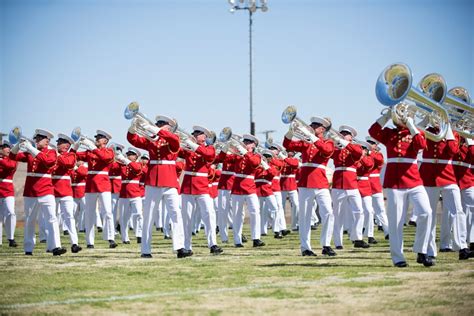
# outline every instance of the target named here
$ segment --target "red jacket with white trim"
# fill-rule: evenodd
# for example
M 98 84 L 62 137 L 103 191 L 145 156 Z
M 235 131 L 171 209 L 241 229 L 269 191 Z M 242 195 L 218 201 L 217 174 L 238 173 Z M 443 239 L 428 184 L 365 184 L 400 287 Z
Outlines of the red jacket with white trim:
M 105 148 L 98 148 L 91 151 L 77 152 L 77 159 L 84 161 L 88 163 L 88 174 L 86 182 L 86 193 L 94 193 L 111 192 L 111 185 L 108 172 L 109 174 L 110 167 L 114 159 L 114 153 L 112 149 L 103 147 Z
M 55 197 L 62 197 L 73 196 L 73 192 L 71 182 L 71 174 L 73 173 L 73 169 L 76 163 L 76 156 L 75 152 L 71 150 L 70 152 L 66 152 L 58 155 L 57 160 L 52 173 L 52 181 L 54 188 L 54 193 Z
M 284 191 L 292 191 L 297 190 L 296 175 L 297 172 L 299 167 L 299 160 L 296 158 L 289 157 L 284 159 L 284 165 L 281 172 L 280 179 L 281 190 Z
M 231 154 L 227 154 L 221 151 L 216 157 L 214 164 L 222 163 L 222 169 L 221 176 L 219 180 L 218 189 L 221 190 L 231 190 L 233 185 L 234 177 L 234 171 L 233 171 L 235 159 L 235 155 Z
M 142 196 L 142 190 L 140 187 L 140 179 L 142 175 L 142 164 L 139 162 L 131 162 L 127 165 L 121 165 L 120 163 L 121 169 L 121 186 L 119 198 L 136 198 Z
M 345 148 L 341 149 L 336 149 L 332 157 L 334 163 L 335 169 L 333 176 L 333 182 L 332 187 L 335 189 L 341 189 L 345 190 L 358 189 L 357 176 L 357 168 L 356 163 L 361 159 L 362 155 L 362 147 L 356 144 L 350 143 Z
M 380 178 L 381 171 L 384 164 L 384 157 L 382 153 L 380 152 L 371 151 L 370 155 L 372 158 L 374 162 L 374 166 L 369 175 L 369 180 L 371 185 L 372 195 L 379 193 L 382 193 L 383 191 L 381 183 Z
M 114 194 L 119 194 L 121 191 L 122 179 L 121 174 L 122 176 L 122 169 L 123 165 L 116 161 L 114 161 L 111 165 L 109 171 L 109 178 L 111 182 L 111 193 Z
M 14 193 L 13 177 L 16 171 L 17 165 L 17 161 L 13 160 L 8 157 L 0 157 L 0 198 L 3 198 L 16 195 Z
M 468 146 L 465 144 L 460 146 L 457 154 L 453 158 L 455 177 L 456 175 L 457 182 L 461 190 L 469 188 L 474 186 L 474 174 L 473 170 L 474 164 L 474 145 Z
M 235 172 L 233 186 L 230 194 L 243 195 L 256 194 L 255 175 L 256 169 L 260 164 L 261 160 L 261 156 L 257 154 L 251 152 L 247 152 L 244 156 L 235 155 L 234 166 L 233 171 Z
M 71 180 L 73 192 L 73 197 L 76 198 L 83 198 L 85 195 L 86 180 L 87 178 L 88 168 L 83 164 L 73 171 L 71 175 Z
M 355 164 L 357 171 L 357 176 L 358 188 L 360 193 L 362 197 L 370 196 L 372 195 L 372 191 L 369 177 L 372 170 L 374 166 L 373 158 L 369 155 L 370 156 L 364 156 Z
M 209 179 L 208 181 L 210 163 L 214 162 L 215 154 L 215 148 L 212 146 L 201 145 L 194 151 L 181 149 L 178 155 L 181 158 L 185 159 L 185 163 L 184 176 L 181 185 L 181 194 L 191 194 L 196 195 L 205 194 L 209 194 Z

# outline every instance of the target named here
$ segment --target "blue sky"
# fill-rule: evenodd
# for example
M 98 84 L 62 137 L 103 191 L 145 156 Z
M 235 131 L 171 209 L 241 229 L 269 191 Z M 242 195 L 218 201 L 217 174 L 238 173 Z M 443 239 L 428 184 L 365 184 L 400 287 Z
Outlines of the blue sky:
M 190 130 L 193 124 L 203 125 L 218 132 L 225 126 L 231 126 L 235 133 L 249 133 L 248 74 L 248 17 L 246 12 L 229 13 L 227 0 L 165 1 L 73 0 L 44 1 L 0 0 L 0 131 L 8 131 L 15 125 L 20 125 L 28 137 L 39 127 L 69 134 L 74 126 L 81 126 L 85 134 L 92 136 L 97 128 L 109 131 L 115 140 L 124 143 L 129 122 L 123 118 L 123 109 L 130 101 L 138 101 L 147 117 L 163 114 L 175 117 L 183 128 Z M 385 66 L 398 61 L 406 62 L 413 71 L 415 84 L 427 73 L 437 72 L 443 75 L 449 86 L 465 86 L 474 96 L 474 1 L 376 0 L 303 0 L 299 1 L 269 0 L 269 12 L 256 12 L 254 19 L 254 118 L 257 132 L 275 128 L 274 138 L 279 142 L 288 128 L 280 120 L 282 110 L 289 104 L 297 105 L 298 116 L 307 121 L 314 115 L 331 117 L 335 125 L 348 124 L 354 126 L 363 137 L 382 109 L 374 94 L 376 79 Z

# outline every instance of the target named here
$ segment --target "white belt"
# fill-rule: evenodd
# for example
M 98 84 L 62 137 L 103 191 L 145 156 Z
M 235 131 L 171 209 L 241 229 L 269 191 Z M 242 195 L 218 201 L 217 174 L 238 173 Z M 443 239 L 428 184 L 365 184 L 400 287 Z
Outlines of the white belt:
M 199 177 L 208 177 L 208 173 L 197 172 L 185 171 L 184 170 L 184 175 L 194 176 Z
M 357 177 L 357 180 L 369 180 L 369 177 Z
M 254 179 L 254 176 L 253 175 L 241 174 L 235 173 L 234 176 L 237 177 L 241 178 Z
M 355 168 L 347 167 L 338 167 L 333 171 L 343 171 L 356 172 L 356 169 Z
M 71 180 L 70 176 L 62 176 L 58 175 L 54 175 L 53 174 L 52 179 L 61 180 Z
M 369 177 L 373 178 L 380 177 L 380 174 L 378 173 L 376 174 L 370 174 Z
M 109 176 L 109 179 L 114 180 L 120 180 L 123 178 L 120 176 Z
M 0 182 L 9 183 L 13 183 L 13 180 L 9 179 L 0 179 Z
M 389 158 L 387 159 L 387 163 L 406 163 L 415 164 L 417 163 L 417 159 L 411 158 L 407 158 L 400 157 L 396 158 Z
M 124 180 L 123 179 L 122 184 L 140 184 L 139 180 Z
M 34 173 L 29 172 L 28 171 L 27 176 L 32 177 L 38 177 L 51 178 L 51 174 Z
M 256 178 L 255 183 L 263 183 L 271 185 L 272 183 L 273 182 L 263 179 L 257 179 Z
M 473 166 L 465 162 L 459 161 L 453 161 L 452 163 L 453 165 L 462 166 L 467 168 L 471 168 Z
M 281 178 L 293 178 L 297 177 L 293 174 L 289 175 L 281 175 Z
M 422 163 L 426 163 L 443 164 L 452 164 L 452 160 L 439 159 L 427 158 L 423 158 L 422 161 Z
M 140 185 L 145 185 L 145 182 L 139 182 Z
M 276 176 L 272 179 L 275 180 L 280 180 L 280 176 Z
M 175 165 L 176 163 L 176 161 L 172 160 L 150 160 L 150 162 L 149 163 L 153 165 Z
M 84 186 L 87 184 L 84 182 L 80 182 L 82 183 L 72 183 L 71 186 L 76 187 Z
M 309 167 L 325 169 L 328 167 L 326 166 L 321 164 L 313 163 L 303 163 L 302 162 L 301 167 Z
M 213 181 L 212 186 L 218 186 L 219 182 L 214 182 Z
M 94 171 L 90 170 L 92 171 L 88 171 L 88 175 L 108 175 L 108 171 Z
M 222 171 L 221 174 L 226 175 L 234 175 L 235 173 L 231 171 Z

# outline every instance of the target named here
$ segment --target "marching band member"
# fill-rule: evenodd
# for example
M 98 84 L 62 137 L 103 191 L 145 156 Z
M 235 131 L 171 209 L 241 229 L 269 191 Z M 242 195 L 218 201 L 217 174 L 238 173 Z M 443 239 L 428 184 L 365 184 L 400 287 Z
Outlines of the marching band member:
M 128 141 L 134 146 L 148 151 L 151 159 L 145 183 L 145 198 L 143 208 L 143 225 L 141 251 L 141 258 L 152 258 L 151 251 L 151 241 L 152 235 L 153 215 L 161 200 L 163 201 L 170 215 L 172 227 L 172 234 L 173 248 L 177 253 L 177 258 L 183 258 L 192 254 L 184 249 L 184 238 L 182 216 L 179 208 L 178 181 L 176 170 L 176 161 L 178 152 L 180 149 L 180 142 L 178 136 L 171 132 L 171 125 L 177 124 L 170 118 L 159 114 L 156 118 L 156 126 L 145 122 L 141 122 L 142 127 L 152 132 L 155 136 L 155 140 L 151 140 L 137 134 L 136 126 L 132 124 L 128 131 L 127 136 Z
M 140 179 L 142 175 L 142 164 L 137 161 L 140 155 L 139 150 L 129 147 L 124 156 L 121 152 L 116 154 L 115 159 L 121 166 L 121 186 L 119 199 L 120 225 L 122 242 L 125 244 L 129 244 L 130 242 L 128 234 L 128 223 L 130 220 L 132 214 L 136 214 L 137 218 L 137 225 L 134 226 L 135 235 L 137 239 L 137 243 L 140 244 L 142 236 L 142 204 L 140 183 Z
M 369 179 L 372 193 L 372 203 L 375 213 L 376 221 L 379 227 L 381 226 L 384 232 L 385 239 L 389 239 L 388 222 L 385 207 L 383 192 L 382 186 L 380 180 L 380 175 L 382 168 L 384 164 L 384 158 L 378 147 L 378 142 L 373 138 L 367 135 L 366 140 L 371 146 L 371 148 L 369 148 L 370 154 L 374 162 L 374 168 L 370 171 L 369 175 Z
M 25 255 L 32 255 L 35 244 L 35 222 L 37 218 L 38 208 L 45 219 L 46 230 L 48 231 L 47 238 L 47 249 L 51 251 L 55 257 L 68 251 L 61 246 L 59 231 L 58 222 L 55 212 L 55 207 L 54 190 L 51 179 L 51 173 L 56 162 L 57 155 L 55 150 L 48 148 L 50 140 L 54 137 L 52 133 L 43 129 L 36 129 L 33 139 L 35 140 L 36 148 L 28 141 L 19 141 L 11 150 L 9 157 L 10 159 L 27 163 L 27 175 L 23 194 L 26 219 L 24 229 L 24 247 Z
M 68 233 L 70 238 L 72 253 L 77 253 L 83 249 L 78 244 L 78 236 L 76 228 L 76 222 L 74 216 L 74 207 L 73 192 L 71 184 L 71 175 L 76 164 L 76 153 L 71 149 L 71 145 L 75 143 L 69 136 L 59 133 L 57 140 L 57 148 L 58 154 L 56 163 L 52 172 L 52 181 L 54 189 L 54 193 L 56 200 L 56 205 L 60 212 L 65 229 Z
M 112 212 L 114 227 L 114 231 L 121 231 L 119 226 L 121 213 L 119 211 L 118 203 L 119 201 L 122 183 L 121 184 L 122 178 L 121 179 L 122 169 L 122 165 L 115 160 L 111 165 L 109 171 L 109 177 L 111 184 L 111 204 Z
M 363 234 L 364 214 L 361 197 L 358 188 L 356 168 L 355 163 L 361 159 L 362 155 L 362 149 L 360 145 L 352 143 L 353 138 L 358 134 L 355 129 L 346 125 L 339 126 L 339 132 L 344 138 L 336 137 L 338 147 L 332 156 L 335 168 L 333 176 L 332 196 L 335 220 L 334 227 L 334 241 L 337 249 L 342 249 L 343 245 L 342 241 L 343 229 L 343 203 L 345 202 L 352 212 L 352 216 L 348 214 L 352 220 L 352 225 L 350 229 L 350 238 L 354 243 L 354 248 L 368 248 L 369 246 L 363 239 Z
M 106 132 L 102 130 L 97 130 L 95 137 L 95 142 L 86 138 L 79 141 L 74 145 L 76 151 L 81 144 L 88 150 L 81 152 L 77 152 L 77 158 L 88 163 L 88 175 L 86 181 L 86 192 L 85 196 L 86 204 L 85 216 L 86 234 L 86 238 L 87 248 L 94 248 L 94 243 L 95 235 L 94 226 L 96 222 L 97 212 L 97 201 L 99 198 L 101 207 L 104 211 L 103 236 L 109 243 L 109 248 L 116 248 L 115 237 L 115 229 L 113 221 L 111 195 L 111 185 L 108 173 L 110 166 L 114 159 L 114 153 L 111 148 L 107 148 L 107 144 L 112 137 Z
M 285 209 L 287 197 L 289 199 L 291 207 L 291 227 L 293 231 L 298 231 L 298 216 L 299 208 L 298 193 L 296 179 L 296 174 L 298 170 L 299 166 L 299 160 L 296 158 L 294 158 L 294 152 L 292 151 L 287 152 L 288 157 L 284 159 L 284 165 L 281 172 L 280 179 L 281 190 L 282 200 L 282 205 L 283 209 Z
M 442 207 L 442 219 L 440 234 L 440 247 L 443 252 L 451 250 L 451 240 L 454 242 L 453 249 L 459 251 L 459 260 L 465 260 L 474 255 L 470 253 L 466 241 L 467 234 L 466 223 L 466 217 L 462 206 L 460 189 L 457 183 L 452 162 L 453 157 L 459 152 L 458 142 L 449 124 L 445 138 L 438 142 L 433 141 L 429 139 L 426 140 L 426 147 L 423 151 L 423 157 L 419 172 L 429 198 L 432 211 L 436 214 L 437 205 L 441 194 L 443 200 Z M 436 257 L 437 253 L 436 244 L 436 216 L 432 216 L 430 241 L 427 254 L 431 257 Z M 433 127 L 429 127 L 428 131 L 433 132 L 437 132 L 438 128 Z
M 316 117 L 312 117 L 310 126 L 315 133 L 306 136 L 310 137 L 310 142 L 299 140 L 293 142 L 293 132 L 291 129 L 286 133 L 283 144 L 287 151 L 301 152 L 302 163 L 298 180 L 299 198 L 299 207 L 298 221 L 302 256 L 316 256 L 311 247 L 311 220 L 313 213 L 314 203 L 319 204 L 322 225 L 320 241 L 323 255 L 334 256 L 336 255 L 335 251 L 330 247 L 334 224 L 334 218 L 331 198 L 329 190 L 329 183 L 326 174 L 327 164 L 334 151 L 334 144 L 332 140 L 324 138 L 324 134 L 330 127 L 330 122 L 324 118 Z
M 10 143 L 0 138 L 1 143 L 0 146 L 0 246 L 2 243 L 2 238 L 3 234 L 2 231 L 3 224 L 5 223 L 5 230 L 6 236 L 9 242 L 9 247 L 17 247 L 17 244 L 14 238 L 16 225 L 15 202 L 15 195 L 13 181 L 13 177 L 16 171 L 17 163 L 15 160 L 9 158 L 11 147 Z
M 206 144 L 206 139 L 212 136 L 210 131 L 204 127 L 200 126 L 193 126 L 192 136 L 196 139 L 187 138 L 183 141 L 183 145 L 179 153 L 179 157 L 185 159 L 184 177 L 181 186 L 182 210 L 182 214 L 184 229 L 184 243 L 185 249 L 192 253 L 193 212 L 199 212 L 203 221 L 209 249 L 211 254 L 217 255 L 222 253 L 222 249 L 216 245 L 216 219 L 213 201 L 210 196 L 209 191 L 209 166 L 214 161 L 215 155 L 215 150 L 214 146 Z
M 80 160 L 76 160 L 76 165 L 71 175 L 71 185 L 73 190 L 74 208 L 74 213 L 79 232 L 85 232 L 85 189 L 88 169 L 87 168 L 87 164 Z
M 143 153 L 140 157 L 140 162 L 142 166 L 142 172 L 139 184 L 140 190 L 140 196 L 142 200 L 142 205 L 143 207 L 145 197 L 145 185 L 146 177 L 148 172 L 149 164 L 150 158 L 149 160 L 149 156 L 147 153 Z M 141 225 L 141 231 L 143 227 L 143 214 L 139 221 L 138 222 L 139 219 L 138 214 L 131 213 L 131 218 L 129 222 L 129 227 L 134 230 L 137 225 Z M 142 209 L 142 214 L 143 212 L 143 208 Z
M 217 214 L 218 202 L 218 186 L 221 175 L 221 170 L 217 169 L 215 164 L 214 163 L 210 165 L 208 178 L 209 182 L 210 196 L 213 201 L 214 210 L 216 213 L 216 229 L 218 229 L 217 223 L 219 222 L 218 213 Z M 218 232 L 217 230 L 216 233 Z
M 388 156 L 383 186 L 386 190 L 387 196 L 387 210 L 389 229 L 391 258 L 395 266 L 400 268 L 409 266 L 403 254 L 403 226 L 406 216 L 404 207 L 409 199 L 413 204 L 415 213 L 418 217 L 413 251 L 417 253 L 417 262 L 427 266 L 433 266 L 433 260 L 427 255 L 432 216 L 429 199 L 419 173 L 416 159 L 419 151 L 426 148 L 426 141 L 423 133 L 417 129 L 411 117 L 406 118 L 406 127 L 396 124 L 396 128 L 384 127 L 391 116 L 391 111 L 387 111 L 369 129 L 369 135 L 386 146 Z

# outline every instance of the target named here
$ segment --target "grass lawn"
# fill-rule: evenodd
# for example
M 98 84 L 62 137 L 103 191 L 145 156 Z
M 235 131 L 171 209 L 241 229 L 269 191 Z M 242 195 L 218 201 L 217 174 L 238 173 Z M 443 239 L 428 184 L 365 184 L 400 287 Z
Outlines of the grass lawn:
M 304 257 L 300 255 L 298 235 L 293 232 L 280 241 L 270 236 L 262 237 L 268 246 L 253 249 L 249 241 L 244 248 L 234 248 L 232 244 L 222 245 L 224 252 L 221 256 L 210 256 L 202 230 L 194 239 L 194 257 L 178 260 L 171 250 L 171 240 L 164 240 L 161 232 L 155 232 L 153 238 L 153 259 L 140 259 L 140 249 L 133 238 L 131 246 L 121 244 L 115 249 L 109 249 L 106 241 L 97 241 L 95 249 L 84 249 L 78 254 L 71 254 L 68 236 L 62 236 L 63 246 L 68 247 L 68 253 L 58 258 L 45 252 L 45 244 L 38 244 L 32 257 L 24 257 L 22 229 L 17 230 L 18 249 L 10 248 L 4 243 L 0 248 L 0 314 L 207 314 L 252 314 L 256 315 L 271 314 L 373 314 L 474 315 L 474 259 L 459 262 L 457 253 L 439 253 L 436 266 L 427 268 L 417 264 L 415 254 L 411 252 L 415 228 L 405 227 L 405 251 L 410 267 L 404 269 L 394 268 L 390 259 L 388 244 L 379 231 L 375 236 L 379 243 L 367 250 L 354 249 L 345 235 L 345 249 L 337 251 L 337 257 L 330 258 L 322 256 L 319 244 L 319 230 L 313 231 L 312 240 L 317 257 Z M 84 234 L 80 234 L 80 245 L 85 246 Z

